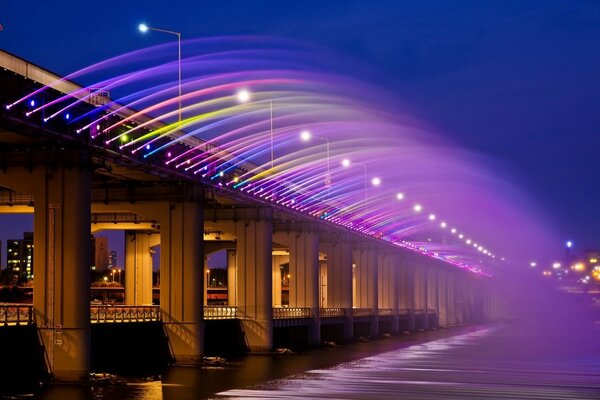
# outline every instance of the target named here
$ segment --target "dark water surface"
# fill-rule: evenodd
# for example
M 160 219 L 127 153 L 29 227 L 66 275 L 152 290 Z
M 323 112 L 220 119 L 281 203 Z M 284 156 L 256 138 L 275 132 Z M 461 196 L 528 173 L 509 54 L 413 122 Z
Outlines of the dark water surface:
M 367 343 L 360 343 L 288 356 L 249 356 L 228 368 L 173 367 L 163 377 L 162 381 L 148 382 L 129 381 L 125 385 L 91 388 L 69 387 L 51 387 L 38 398 L 51 400 L 66 399 L 86 399 L 176 400 L 209 398 L 296 399 L 592 399 L 600 400 L 600 331 L 589 326 L 571 326 L 567 320 L 562 323 L 549 321 L 546 326 L 522 320 L 495 326 L 468 327 L 448 329 Z

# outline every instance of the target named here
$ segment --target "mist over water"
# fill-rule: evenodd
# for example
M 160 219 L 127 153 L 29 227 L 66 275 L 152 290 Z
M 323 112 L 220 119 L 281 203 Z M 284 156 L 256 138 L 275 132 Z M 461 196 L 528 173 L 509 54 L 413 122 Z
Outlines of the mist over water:
M 504 292 L 509 300 L 506 310 L 511 317 L 499 324 L 450 337 L 415 345 L 342 364 L 332 368 L 314 370 L 247 388 L 224 391 L 211 398 L 249 399 L 253 398 L 318 399 L 560 399 L 600 399 L 600 309 L 591 314 L 584 301 L 573 299 L 531 279 L 518 282 L 512 280 Z

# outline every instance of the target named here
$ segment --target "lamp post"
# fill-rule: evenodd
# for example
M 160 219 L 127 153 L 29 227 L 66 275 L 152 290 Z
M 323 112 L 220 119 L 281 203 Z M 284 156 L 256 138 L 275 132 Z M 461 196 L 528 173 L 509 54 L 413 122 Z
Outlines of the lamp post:
M 272 173 L 274 169 L 274 142 L 273 119 L 273 101 L 271 100 L 269 101 L 270 121 L 270 150 L 271 168 Z M 251 98 L 250 92 L 246 89 L 242 89 L 237 92 L 237 96 L 238 102 L 243 103 L 247 103 Z
M 328 138 L 318 136 L 314 135 L 308 130 L 304 130 L 300 133 L 300 137 L 302 141 L 306 142 L 310 141 L 313 137 L 320 140 L 325 141 L 326 145 L 327 170 L 325 180 L 325 184 L 328 189 L 328 192 L 331 185 L 330 160 L 330 142 Z M 328 196 L 329 198 L 329 193 Z
M 179 32 L 151 27 L 143 23 L 139 24 L 138 28 L 140 32 L 145 33 L 150 30 L 160 32 L 177 36 L 178 44 L 178 108 L 179 112 L 178 121 L 178 127 L 181 128 L 182 114 L 182 79 L 181 56 L 181 33 Z
M 365 205 L 365 214 L 369 213 L 368 212 L 368 188 L 367 169 L 367 165 L 362 163 L 353 163 L 363 167 L 364 177 L 364 183 Z M 341 163 L 344 168 L 349 168 L 352 164 L 349 159 L 343 159 Z M 377 177 L 374 177 L 371 182 L 373 186 L 379 186 L 381 183 L 381 179 Z

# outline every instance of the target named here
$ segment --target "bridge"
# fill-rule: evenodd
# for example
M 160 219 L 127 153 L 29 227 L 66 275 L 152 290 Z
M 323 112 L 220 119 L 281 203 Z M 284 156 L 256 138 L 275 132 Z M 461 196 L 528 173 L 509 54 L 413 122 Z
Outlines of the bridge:
M 492 319 L 500 307 L 494 286 L 479 263 L 470 263 L 455 255 L 444 255 L 377 230 L 379 222 L 371 209 L 356 220 L 344 219 L 344 206 L 330 194 L 313 203 L 315 195 L 271 178 L 272 170 L 246 162 L 235 162 L 230 153 L 167 124 L 119 104 L 101 101 L 103 93 L 92 92 L 18 57 L 0 51 L 0 187 L 0 212 L 34 213 L 34 277 L 33 305 L 1 305 L 0 324 L 34 324 L 39 328 L 56 380 L 87 380 L 90 370 L 90 326 L 96 323 L 130 323 L 150 320 L 163 322 L 177 362 L 200 362 L 203 356 L 205 323 L 212 319 L 239 319 L 251 351 L 273 351 L 273 337 L 278 328 L 305 325 L 309 343 L 316 344 L 329 339 L 331 325 L 339 328 L 342 340 L 405 331 L 423 330 Z M 125 306 L 90 306 L 89 232 L 102 229 L 126 230 Z M 207 306 L 204 258 L 212 252 L 227 250 L 227 306 Z M 97 140 L 100 131 L 123 123 L 136 141 L 154 131 L 168 130 L 146 147 L 170 146 L 164 157 L 148 158 L 124 148 L 120 141 Z M 152 305 L 152 266 L 149 248 L 160 243 L 160 306 Z M 289 305 L 282 305 L 280 266 L 289 262 Z M 195 160 L 196 172 L 176 167 L 172 160 Z M 61 119 L 52 117 L 63 109 L 65 100 L 72 103 Z M 93 115 L 72 124 L 75 115 Z M 216 158 L 227 168 L 215 167 Z M 34 113 L 43 102 L 48 107 Z M 239 186 L 241 176 L 249 184 Z M 125 130 L 113 137 L 123 137 Z

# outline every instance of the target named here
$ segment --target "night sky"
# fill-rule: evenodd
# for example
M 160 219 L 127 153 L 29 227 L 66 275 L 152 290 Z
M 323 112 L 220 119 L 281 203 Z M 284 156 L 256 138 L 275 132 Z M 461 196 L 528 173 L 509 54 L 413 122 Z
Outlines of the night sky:
M 379 84 L 397 93 L 413 114 L 450 140 L 493 160 L 514 183 L 528 193 L 561 237 L 573 240 L 579 249 L 586 247 L 600 248 L 600 153 L 600 1 L 413 1 L 251 1 L 104 1 L 100 2 L 72 1 L 45 2 L 39 1 L 4 0 L 0 5 L 0 47 L 59 74 L 65 74 L 112 56 L 171 40 L 165 35 L 141 35 L 136 28 L 140 22 L 181 32 L 184 39 L 222 35 L 268 35 L 317 43 L 346 54 L 381 71 Z M 14 220 L 2 219 L 0 241 L 22 229 Z

